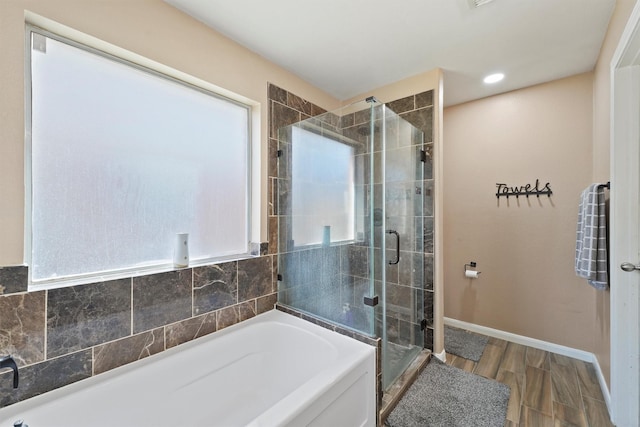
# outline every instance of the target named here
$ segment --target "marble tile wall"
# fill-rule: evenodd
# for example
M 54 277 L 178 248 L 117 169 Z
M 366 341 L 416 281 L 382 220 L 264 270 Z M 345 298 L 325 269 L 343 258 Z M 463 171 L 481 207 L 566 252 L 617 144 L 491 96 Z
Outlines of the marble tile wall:
M 232 325 L 274 308 L 277 298 L 275 283 L 275 256 L 266 254 L 268 248 L 263 245 L 263 255 L 258 257 L 161 273 L 43 291 L 27 292 L 27 267 L 0 267 L 0 355 L 12 354 L 19 367 L 20 388 L 13 390 L 10 371 L 0 373 L 0 407 L 26 399 L 152 355 Z

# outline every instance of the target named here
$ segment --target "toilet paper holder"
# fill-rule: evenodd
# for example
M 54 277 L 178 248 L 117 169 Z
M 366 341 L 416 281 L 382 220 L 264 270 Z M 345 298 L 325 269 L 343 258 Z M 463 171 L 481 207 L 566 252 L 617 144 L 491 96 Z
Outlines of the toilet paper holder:
M 478 276 L 481 272 L 475 270 L 477 263 L 473 261 L 470 261 L 470 262 L 464 265 L 464 269 L 463 270 L 465 274 L 466 277 L 473 278 L 477 278 Z M 469 274 L 467 273 L 471 273 L 471 275 Z

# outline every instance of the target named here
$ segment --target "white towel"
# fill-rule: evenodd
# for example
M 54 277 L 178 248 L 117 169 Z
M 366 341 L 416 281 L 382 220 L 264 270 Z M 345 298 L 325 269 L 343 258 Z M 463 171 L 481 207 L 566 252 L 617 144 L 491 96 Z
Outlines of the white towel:
M 582 192 L 578 215 L 575 267 L 576 274 L 580 277 L 587 279 L 588 283 L 597 289 L 603 290 L 608 288 L 608 268 L 606 212 L 604 188 L 598 184 L 592 184 Z

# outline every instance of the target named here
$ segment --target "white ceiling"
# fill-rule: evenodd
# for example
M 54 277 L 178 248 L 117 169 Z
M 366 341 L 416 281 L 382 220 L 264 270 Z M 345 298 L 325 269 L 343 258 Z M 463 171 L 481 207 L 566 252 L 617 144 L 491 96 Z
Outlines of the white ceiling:
M 339 99 L 344 100 L 382 86 L 439 67 L 445 72 L 444 100 L 446 106 L 452 105 L 592 70 L 595 64 L 616 0 L 497 0 L 474 9 L 467 0 L 165 0 L 221 33 Z M 502 71 L 506 76 L 502 82 L 490 86 L 481 82 L 484 75 Z

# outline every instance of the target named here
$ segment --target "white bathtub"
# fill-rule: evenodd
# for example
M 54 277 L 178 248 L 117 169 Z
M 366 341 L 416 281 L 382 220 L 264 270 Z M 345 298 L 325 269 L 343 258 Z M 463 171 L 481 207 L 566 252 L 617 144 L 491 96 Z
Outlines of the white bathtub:
M 30 427 L 159 426 L 330 426 L 334 427 L 375 426 L 376 422 L 374 348 L 279 311 L 274 310 L 208 336 L 94 377 L 0 409 L 0 426 L 13 426 L 14 420 L 21 419 Z

